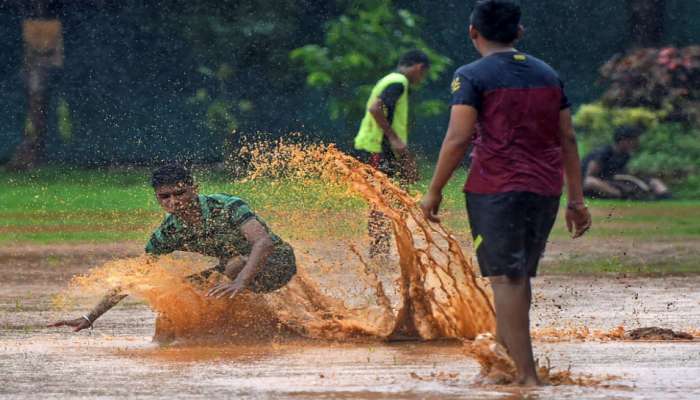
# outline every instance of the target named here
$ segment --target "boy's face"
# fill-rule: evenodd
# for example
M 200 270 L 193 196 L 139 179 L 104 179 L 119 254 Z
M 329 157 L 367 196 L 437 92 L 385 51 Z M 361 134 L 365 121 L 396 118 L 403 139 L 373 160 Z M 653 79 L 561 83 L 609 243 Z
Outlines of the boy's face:
M 160 186 L 154 189 L 157 201 L 162 208 L 167 212 L 176 215 L 181 214 L 196 205 L 197 193 L 197 189 L 195 185 L 187 185 L 183 183 L 176 183 L 178 184 Z
M 411 84 L 414 85 L 420 85 L 423 81 L 427 75 L 429 68 L 424 64 L 415 64 L 409 68 L 409 72 L 407 75 Z
M 640 143 L 638 136 L 633 138 L 629 138 L 621 140 L 618 145 L 621 150 L 629 154 L 631 154 L 637 151 L 639 147 Z

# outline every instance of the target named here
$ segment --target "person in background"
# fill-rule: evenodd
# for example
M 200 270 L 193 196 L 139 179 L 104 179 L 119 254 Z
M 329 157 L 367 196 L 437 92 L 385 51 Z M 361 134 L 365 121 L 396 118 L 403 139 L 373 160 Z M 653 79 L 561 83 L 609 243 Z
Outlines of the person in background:
M 629 174 L 626 167 L 633 154 L 639 147 L 639 138 L 644 131 L 640 126 L 620 126 L 615 130 L 613 144 L 603 146 L 589 153 L 582 161 L 582 170 L 584 194 L 588 197 L 595 198 L 620 199 L 667 199 L 671 197 L 668 187 L 658 178 L 643 179 Z
M 401 56 L 396 70 L 379 80 L 374 87 L 367 102 L 366 112 L 354 141 L 354 148 L 359 154 L 359 159 L 398 181 L 403 187 L 416 180 L 418 176 L 415 158 L 408 148 L 409 133 L 408 128 L 409 104 L 409 94 L 410 86 L 419 85 L 424 79 L 430 67 L 429 57 L 421 50 L 411 50 Z M 389 221 L 379 211 L 371 210 L 368 223 L 368 231 L 370 238 L 370 247 L 369 252 L 371 257 L 384 256 L 389 252 L 391 234 Z

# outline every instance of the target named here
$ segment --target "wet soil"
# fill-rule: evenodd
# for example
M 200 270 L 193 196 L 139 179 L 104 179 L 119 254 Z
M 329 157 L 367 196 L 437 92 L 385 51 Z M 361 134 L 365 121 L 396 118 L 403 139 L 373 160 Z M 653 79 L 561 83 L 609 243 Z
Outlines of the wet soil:
M 155 317 L 146 305 L 130 298 L 99 320 L 95 329 L 75 334 L 66 330 L 42 328 L 46 323 L 69 316 L 79 316 L 93 305 L 95 298 L 82 298 L 67 311 L 59 312 L 52 307 L 52 297 L 66 287 L 71 276 L 112 259 L 140 254 L 141 248 L 139 244 L 1 247 L 0 253 L 0 398 L 73 397 L 207 398 L 216 397 L 261 398 L 448 399 L 520 398 L 527 393 L 538 399 L 585 398 L 665 398 L 700 398 L 700 341 L 614 341 L 580 340 L 564 335 L 559 340 L 535 341 L 535 352 L 540 359 L 548 359 L 553 367 L 600 377 L 619 376 L 596 387 L 560 386 L 526 392 L 515 388 L 478 385 L 476 377 L 480 368 L 475 361 L 464 356 L 460 341 L 386 343 L 374 341 L 346 343 L 292 339 L 222 345 L 208 344 L 160 347 L 151 342 Z M 533 329 L 584 327 L 609 331 L 621 325 L 630 330 L 641 327 L 658 326 L 679 331 L 696 331 L 700 325 L 700 276 L 648 278 L 545 275 L 536 279 Z M 345 272 L 335 270 L 313 271 L 321 282 L 348 282 Z M 342 249 L 317 242 L 316 249 L 322 257 L 343 259 Z M 362 296 L 348 285 L 343 295 Z

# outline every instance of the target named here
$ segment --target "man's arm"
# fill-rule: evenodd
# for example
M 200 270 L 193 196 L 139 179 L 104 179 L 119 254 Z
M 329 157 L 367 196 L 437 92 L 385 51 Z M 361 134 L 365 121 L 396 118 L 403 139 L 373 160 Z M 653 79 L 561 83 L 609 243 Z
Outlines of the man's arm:
M 621 190 L 611 185 L 604 180 L 598 177 L 602 169 L 600 163 L 595 160 L 591 160 L 589 163 L 585 173 L 583 184 L 583 188 L 587 191 L 593 191 L 601 193 L 609 197 L 613 197 L 618 198 L 622 196 Z
M 78 318 L 69 320 L 63 320 L 49 325 L 49 327 L 54 327 L 69 326 L 75 328 L 74 331 L 79 331 L 91 327 L 98 318 L 125 298 L 128 295 L 121 293 L 120 288 L 114 289 L 104 296 L 102 300 L 87 314 Z
M 263 225 L 256 218 L 251 218 L 242 225 L 240 229 L 246 238 L 252 245 L 251 251 L 247 258 L 245 265 L 232 282 L 221 283 L 213 287 L 208 293 L 209 296 L 222 297 L 227 295 L 232 298 L 241 291 L 248 287 L 256 275 L 258 273 L 273 250 L 274 244 L 269 234 Z
M 591 217 L 584 202 L 582 184 L 580 165 L 577 143 L 571 117 L 570 108 L 565 108 L 560 113 L 560 133 L 562 150 L 563 164 L 567 184 L 568 196 L 568 203 L 566 213 L 566 219 L 567 227 L 573 238 L 576 238 L 584 234 L 591 227 Z
M 370 106 L 369 111 L 379 126 L 382 130 L 392 149 L 395 152 L 397 156 L 403 155 L 407 150 L 407 146 L 399 137 L 392 127 L 384 113 L 384 102 L 379 98 Z
M 424 215 L 430 220 L 434 222 L 439 222 L 437 214 L 442 198 L 442 190 L 449 180 L 455 169 L 459 166 L 467 151 L 472 140 L 478 113 L 477 109 L 468 105 L 453 105 L 451 109 L 450 119 L 447 132 L 440 151 L 439 157 L 434 174 L 427 192 L 423 198 L 421 205 Z
M 394 83 L 387 86 L 378 97 L 370 106 L 369 111 L 372 116 L 380 127 L 391 148 L 394 152 L 396 156 L 403 156 L 407 151 L 407 145 L 399 138 L 397 133 L 393 130 L 387 114 L 392 114 L 395 109 L 398 101 L 403 94 L 405 89 L 403 84 L 399 83 Z

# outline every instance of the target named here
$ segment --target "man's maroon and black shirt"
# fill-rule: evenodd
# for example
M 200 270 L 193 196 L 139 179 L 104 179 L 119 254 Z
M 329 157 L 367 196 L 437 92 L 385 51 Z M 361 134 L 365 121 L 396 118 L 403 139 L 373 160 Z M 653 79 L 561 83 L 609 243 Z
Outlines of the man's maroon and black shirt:
M 511 192 L 530 192 L 546 196 L 560 196 L 563 182 L 562 154 L 559 130 L 559 115 L 561 110 L 570 107 L 557 72 L 543 61 L 524 53 L 513 51 L 495 53 L 459 68 L 452 83 L 452 105 L 468 105 L 477 109 L 478 117 L 470 173 L 464 190 L 471 193 L 488 194 Z

